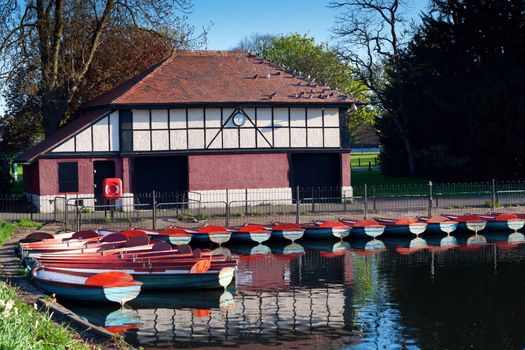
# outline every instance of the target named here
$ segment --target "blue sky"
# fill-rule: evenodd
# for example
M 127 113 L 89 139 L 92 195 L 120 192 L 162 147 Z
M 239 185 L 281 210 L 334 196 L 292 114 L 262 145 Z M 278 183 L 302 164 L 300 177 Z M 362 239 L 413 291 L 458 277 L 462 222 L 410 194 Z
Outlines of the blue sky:
M 192 11 L 188 16 L 188 23 L 194 26 L 197 31 L 204 27 L 209 28 L 207 49 L 216 50 L 225 50 L 233 48 L 242 39 L 255 33 L 286 34 L 296 32 L 313 37 L 319 42 L 331 42 L 331 30 L 337 10 L 328 7 L 330 0 L 193 0 L 194 5 Z M 426 8 L 429 0 L 407 0 L 406 14 L 410 18 L 417 18 L 420 11 Z M 0 96 L 0 116 L 4 111 L 3 100 Z
M 193 0 L 193 10 L 189 16 L 189 23 L 194 25 L 197 29 L 211 25 L 208 37 L 207 49 L 218 50 L 231 49 L 244 37 L 257 33 L 285 34 L 295 32 L 311 36 L 320 42 L 330 42 L 331 30 L 337 9 L 328 8 L 329 0 L 198 0 Z M 407 0 L 406 11 L 408 17 L 415 18 L 421 10 L 426 8 L 429 0 Z

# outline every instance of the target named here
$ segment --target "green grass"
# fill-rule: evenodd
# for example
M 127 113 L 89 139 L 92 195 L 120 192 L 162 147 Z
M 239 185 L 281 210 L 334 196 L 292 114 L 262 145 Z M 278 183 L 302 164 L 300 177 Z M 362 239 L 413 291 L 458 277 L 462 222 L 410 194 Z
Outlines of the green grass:
M 362 186 L 366 184 L 369 186 L 390 185 L 405 185 L 424 184 L 428 184 L 429 180 L 424 178 L 404 177 L 388 177 L 384 175 L 378 170 L 374 170 L 370 171 L 356 171 L 352 172 L 351 176 L 352 186 Z
M 37 311 L 36 305 L 30 305 L 19 298 L 16 289 L 0 281 L 0 349 L 85 349 L 89 349 L 89 347 L 71 338 L 69 330 L 53 322 L 47 313 Z
M 70 330 L 52 321 L 50 315 L 45 312 L 39 312 L 34 305 L 29 305 L 19 297 L 16 288 L 10 286 L 3 282 L 0 282 L 0 349 L 47 349 L 89 349 L 89 347 L 71 338 Z M 12 237 L 17 228 L 31 228 L 38 227 L 41 225 L 30 220 L 24 219 L 12 222 L 7 222 L 0 219 L 0 246 L 8 239 Z
M 352 153 L 350 157 L 351 161 L 351 167 L 354 168 L 368 168 L 370 163 L 372 167 L 379 165 L 379 153 L 377 152 L 373 152 L 368 153 Z
M 0 245 L 2 245 L 7 239 L 11 238 L 17 228 L 35 228 L 40 226 L 40 224 L 34 222 L 28 219 L 22 219 L 15 221 L 11 222 L 7 222 L 3 220 L 0 220 Z

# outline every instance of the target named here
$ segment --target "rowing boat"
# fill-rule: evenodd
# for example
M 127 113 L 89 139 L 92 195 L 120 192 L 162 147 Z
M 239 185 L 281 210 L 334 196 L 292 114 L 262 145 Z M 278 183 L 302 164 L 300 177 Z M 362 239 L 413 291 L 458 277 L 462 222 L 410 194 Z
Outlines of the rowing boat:
M 32 271 L 32 275 L 36 284 L 47 292 L 54 294 L 67 299 L 92 302 L 114 302 L 122 304 L 135 298 L 139 295 L 142 284 L 140 281 L 135 281 L 131 275 L 120 271 L 109 271 L 95 274 L 91 274 L 72 272 L 43 267 L 37 267 Z
M 385 235 L 398 236 L 405 236 L 414 234 L 418 236 L 426 230 L 427 224 L 423 222 L 419 222 L 413 218 L 402 218 L 398 219 L 382 218 L 376 218 L 376 221 L 380 224 L 385 226 Z
M 303 237 L 305 230 L 300 225 L 292 223 L 274 223 L 267 228 L 271 230 L 271 238 L 278 240 L 288 240 L 294 242 L 299 239 Z
M 370 237 L 374 238 L 379 236 L 384 233 L 385 226 L 381 225 L 375 220 L 361 220 L 343 219 L 339 220 L 347 225 L 352 227 L 350 234 L 350 238 L 370 238 Z
M 245 224 L 245 225 L 234 227 L 228 228 L 231 232 L 231 242 L 250 243 L 254 243 L 259 244 L 268 240 L 271 236 L 271 230 L 269 230 L 262 225 L 252 224 Z
M 346 237 L 350 234 L 351 227 L 341 222 L 337 221 L 314 221 L 313 223 L 301 225 L 304 230 L 304 237 L 311 239 L 334 239 L 332 238 L 342 239 Z

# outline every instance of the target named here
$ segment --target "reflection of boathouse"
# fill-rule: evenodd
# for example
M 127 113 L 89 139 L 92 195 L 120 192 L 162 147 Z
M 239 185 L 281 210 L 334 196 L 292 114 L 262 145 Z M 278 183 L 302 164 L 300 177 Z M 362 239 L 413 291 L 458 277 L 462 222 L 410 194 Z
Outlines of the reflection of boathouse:
M 167 346 L 191 341 L 193 345 L 224 346 L 231 340 L 242 343 L 259 343 L 269 345 L 278 345 L 284 341 L 297 343 L 297 346 L 309 344 L 306 335 L 332 336 L 318 338 L 319 344 L 329 345 L 331 338 L 347 335 L 352 318 L 352 298 L 351 289 L 346 287 L 352 282 L 352 256 L 348 254 L 328 259 L 321 256 L 319 252 L 308 251 L 306 255 L 263 255 L 241 260 L 235 306 L 229 310 L 212 309 L 209 314 L 195 309 L 169 309 L 161 307 L 154 309 L 137 309 L 143 324 L 140 330 L 134 330 L 126 333 L 126 340 L 144 346 Z M 325 269 L 325 279 L 320 281 L 309 277 L 310 270 L 316 268 Z

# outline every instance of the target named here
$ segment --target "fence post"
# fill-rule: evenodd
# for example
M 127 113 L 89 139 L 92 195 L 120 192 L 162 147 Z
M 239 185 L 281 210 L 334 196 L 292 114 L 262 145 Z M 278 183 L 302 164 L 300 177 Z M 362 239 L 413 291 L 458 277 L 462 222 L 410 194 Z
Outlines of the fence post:
M 364 217 L 365 221 L 367 219 L 368 205 L 368 193 L 367 184 L 365 184 L 364 187 Z
M 246 187 L 245 192 L 245 215 L 249 214 L 248 213 L 248 190 Z
M 229 195 L 229 191 L 230 190 L 226 189 L 226 221 L 225 225 L 228 226 L 229 226 L 230 218 L 230 210 Z
M 33 215 L 34 209 L 33 198 L 33 194 L 30 194 L 30 218 L 32 222 L 34 218 Z
M 76 230 L 77 232 L 80 231 L 81 213 L 80 209 L 79 211 L 78 198 L 75 203 L 76 213 Z
M 296 189 L 296 224 L 299 224 L 300 222 L 300 194 L 299 192 L 300 188 L 297 184 Z
M 492 202 L 491 200 L 492 208 L 492 212 L 495 212 L 496 210 L 496 188 L 495 181 L 496 180 L 492 179 Z
M 156 192 L 154 191 L 152 191 L 152 229 L 155 230 L 156 228 L 156 221 L 157 217 L 156 208 Z
M 67 194 L 66 192 L 64 199 L 65 197 L 64 208 L 64 226 L 65 224 L 64 230 L 67 231 L 68 229 L 68 201 Z M 56 198 L 55 199 L 56 201 Z
M 312 203 L 311 208 L 311 212 L 314 213 L 315 211 L 315 207 L 314 192 L 314 188 L 312 185 L 311 195 L 311 199 Z
M 433 199 L 433 185 L 432 181 L 429 181 L 428 184 L 429 190 L 429 194 L 428 211 L 428 215 L 429 219 L 432 215 Z
M 373 205 L 373 209 L 374 213 L 377 212 L 376 199 L 376 195 L 375 186 L 372 186 L 372 191 Z

